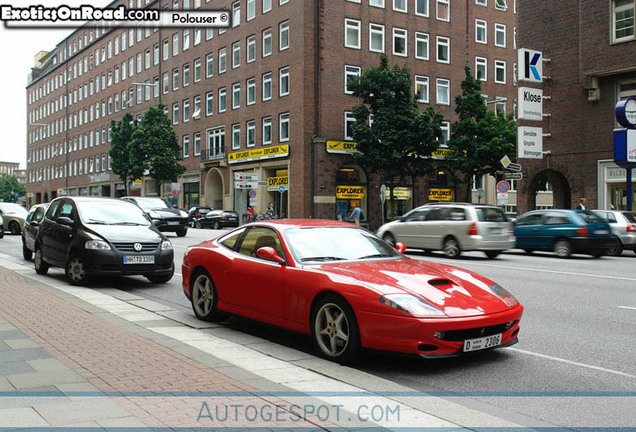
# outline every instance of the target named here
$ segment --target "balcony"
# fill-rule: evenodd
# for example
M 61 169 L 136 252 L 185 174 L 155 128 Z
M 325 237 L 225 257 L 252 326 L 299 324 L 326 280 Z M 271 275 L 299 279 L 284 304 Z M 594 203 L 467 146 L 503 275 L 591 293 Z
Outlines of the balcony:
M 219 167 L 223 167 L 227 166 L 227 160 L 224 146 L 212 148 L 202 149 L 200 157 L 201 157 L 201 167 L 203 168 L 216 166 Z

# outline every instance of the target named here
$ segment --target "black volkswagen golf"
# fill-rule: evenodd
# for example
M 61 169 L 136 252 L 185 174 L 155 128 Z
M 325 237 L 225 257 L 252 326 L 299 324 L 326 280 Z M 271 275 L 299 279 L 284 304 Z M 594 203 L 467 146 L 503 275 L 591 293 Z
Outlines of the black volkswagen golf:
M 171 243 L 150 221 L 144 212 L 134 204 L 123 200 L 98 197 L 61 197 L 52 201 L 40 226 L 35 243 L 35 269 L 38 274 L 46 274 L 50 265 L 65 268 L 67 277 L 72 284 L 84 284 L 89 276 L 96 275 L 143 275 L 153 283 L 164 283 L 170 280 L 174 274 L 173 251 Z

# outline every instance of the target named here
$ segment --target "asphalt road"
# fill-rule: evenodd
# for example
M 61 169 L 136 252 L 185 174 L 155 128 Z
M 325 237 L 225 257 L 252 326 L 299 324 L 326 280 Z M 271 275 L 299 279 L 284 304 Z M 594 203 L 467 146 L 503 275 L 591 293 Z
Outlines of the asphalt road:
M 482 253 L 467 253 L 457 260 L 448 260 L 440 254 L 425 255 L 414 251 L 409 251 L 412 258 L 443 262 L 473 270 L 494 280 L 514 294 L 525 307 L 519 344 L 511 348 L 478 353 L 458 358 L 433 361 L 378 352 L 368 353 L 357 368 L 417 390 L 434 393 L 457 402 L 520 424 L 569 427 L 636 427 L 634 404 L 636 394 L 636 254 L 624 251 L 623 256 L 595 259 L 582 255 L 563 260 L 548 254 L 527 255 L 519 251 L 504 254 L 494 260 L 486 259 Z M 181 289 L 180 266 L 185 247 L 219 235 L 218 231 L 190 229 L 185 239 L 169 234 L 174 246 L 177 274 L 169 283 L 162 285 L 151 284 L 140 276 L 97 281 L 96 287 L 116 287 L 134 294 L 190 311 L 190 306 Z M 257 325 L 249 320 L 234 318 L 226 322 L 227 326 L 305 351 L 314 352 L 308 338 L 268 326 Z M 22 262 L 20 237 L 8 235 L 0 241 L 0 251 Z M 51 269 L 48 277 L 65 279 L 62 269 Z

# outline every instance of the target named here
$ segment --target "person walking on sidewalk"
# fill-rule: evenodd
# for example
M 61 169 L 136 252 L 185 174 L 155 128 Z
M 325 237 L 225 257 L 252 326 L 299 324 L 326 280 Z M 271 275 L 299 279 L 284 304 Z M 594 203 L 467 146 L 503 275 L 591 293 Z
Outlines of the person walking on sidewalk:
M 353 219 L 355 224 L 359 226 L 360 225 L 361 213 L 361 208 L 354 203 L 351 206 L 352 209 L 350 215 L 349 214 L 349 219 Z

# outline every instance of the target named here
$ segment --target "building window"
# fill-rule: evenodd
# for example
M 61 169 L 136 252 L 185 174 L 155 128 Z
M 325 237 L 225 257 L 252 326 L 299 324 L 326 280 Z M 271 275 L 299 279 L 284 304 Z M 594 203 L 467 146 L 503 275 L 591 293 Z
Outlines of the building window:
M 262 100 L 265 101 L 270 100 L 272 97 L 272 77 L 271 73 L 267 73 L 262 75 Z
M 429 0 L 415 0 L 415 14 L 421 16 L 428 17 L 429 15 Z
M 289 21 L 285 21 L 279 25 L 279 51 L 281 51 L 285 50 L 289 48 L 290 41 L 289 36 Z
M 251 105 L 255 104 L 256 101 L 255 96 L 256 87 L 255 80 L 254 78 L 251 78 L 246 81 L 246 103 L 247 105 Z
M 226 65 L 227 67 L 226 58 L 226 48 L 224 47 L 219 50 L 219 54 L 218 67 L 219 68 L 218 73 L 221 74 L 226 72 Z
M 240 83 L 234 83 L 232 86 L 232 109 L 236 109 L 240 108 L 240 96 L 241 90 Z
M 450 21 L 450 4 L 449 0 L 436 0 L 437 15 L 437 19 L 443 21 Z
M 194 156 L 200 156 L 201 152 L 201 137 L 200 132 L 198 132 L 193 134 L 193 150 Z
M 271 55 L 272 51 L 272 35 L 271 28 L 263 31 L 262 36 L 262 56 L 265 57 Z
M 279 70 L 279 97 L 283 97 L 289 95 L 290 90 L 289 75 L 289 67 L 284 67 Z
M 436 94 L 437 96 L 436 103 L 440 105 L 450 105 L 450 82 L 448 79 L 444 79 L 438 78 L 436 81 Z
M 255 61 L 255 52 L 256 46 L 255 48 L 256 43 L 255 41 L 256 35 L 252 35 L 247 38 L 246 49 L 246 63 L 250 63 Z
M 506 25 L 502 24 L 495 24 L 495 46 L 505 48 L 506 46 Z
M 383 0 L 369 0 L 369 4 L 370 6 L 384 8 L 385 4 L 385 1 Z
M 393 28 L 393 54 L 400 56 L 407 56 L 407 30 L 397 28 Z
M 206 116 L 210 116 L 213 115 L 213 92 L 211 91 L 206 93 Z
M 172 121 L 173 125 L 175 125 L 179 123 L 179 105 L 178 103 L 174 103 L 173 106 L 173 117 Z
M 189 121 L 190 117 L 190 101 L 189 99 L 185 99 L 183 102 L 183 121 L 184 123 Z
M 289 141 L 290 136 L 289 123 L 289 113 L 284 113 L 279 115 L 279 141 L 284 142 Z
M 232 149 L 235 150 L 240 149 L 240 124 L 233 124 L 232 127 Z
M 272 140 L 272 121 L 271 117 L 266 117 L 262 119 L 262 144 L 267 145 L 271 144 Z
M 422 103 L 429 103 L 429 78 L 425 76 L 415 75 L 415 93 L 417 102 Z
M 437 39 L 437 62 L 444 63 L 450 63 L 450 39 L 446 37 L 437 36 L 436 41 Z
M 251 120 L 246 123 L 246 146 L 249 147 L 254 147 L 255 145 L 255 120 Z
M 177 33 L 173 35 L 172 42 L 172 55 L 173 57 L 178 55 L 179 53 L 179 34 Z
M 210 78 L 213 74 L 213 69 L 214 71 L 213 64 L 213 53 L 210 53 L 206 55 L 206 78 Z
M 249 21 L 255 18 L 256 10 L 256 0 L 247 0 L 246 15 L 246 21 Z
M 191 65 L 187 64 L 183 66 L 183 87 L 185 87 L 189 85 L 190 83 L 190 66 Z
M 240 2 L 236 2 L 232 4 L 232 27 L 238 27 L 240 24 L 241 17 L 240 10 Z
M 369 50 L 373 52 L 384 52 L 385 48 L 384 35 L 384 31 L 385 27 L 383 25 L 370 23 L 369 26 Z
M 189 151 L 190 138 L 189 135 L 184 135 L 182 139 L 183 156 L 184 158 L 188 158 L 190 154 Z
M 170 40 L 167 39 L 163 40 L 162 57 L 163 62 L 164 61 L 168 60 L 169 56 L 169 51 L 170 53 L 169 46 L 169 41 Z
M 227 99 L 226 88 L 224 87 L 220 89 L 219 90 L 219 96 L 218 94 L 219 101 L 218 99 L 219 105 L 219 112 L 221 113 L 226 111 L 227 103 Z
M 272 10 L 272 0 L 262 0 L 262 13 L 264 14 Z
M 178 90 L 179 86 L 179 69 L 175 68 L 174 70 L 173 68 L 172 90 L 174 91 Z
M 196 120 L 196 119 L 200 118 L 201 114 L 201 96 L 195 96 L 193 100 L 193 111 L 192 118 Z
M 400 12 L 407 13 L 407 0 L 393 0 L 393 10 L 396 11 Z
M 240 40 L 239 42 L 235 42 L 232 46 L 232 68 L 234 69 L 240 67 L 241 49 L 240 44 Z
M 345 19 L 345 47 L 350 48 L 357 49 L 361 49 L 361 25 L 360 21 L 353 20 L 349 19 Z
M 487 81 L 487 58 L 477 57 L 475 59 L 475 76 L 478 80 L 483 81 Z
M 614 35 L 613 40 L 616 42 L 620 42 L 634 39 L 635 34 L 634 30 L 635 24 L 635 7 L 634 0 L 613 0 L 613 21 Z
M 350 81 L 352 78 L 356 78 L 361 76 L 361 68 L 362 67 L 345 65 L 345 88 L 344 90 L 345 94 L 353 94 L 353 91 L 349 89 L 349 85 Z
M 507 1 L 505 0 L 495 0 L 495 9 L 499 10 L 503 10 L 503 11 L 507 10 Z
M 442 121 L 440 126 L 442 134 L 440 141 L 439 139 L 440 146 L 445 147 L 447 147 L 447 144 L 450 139 L 451 129 L 451 127 L 450 122 L 446 121 Z
M 184 52 L 188 50 L 190 46 L 190 30 L 188 29 L 184 29 L 183 32 L 183 50 Z
M 487 22 L 483 20 L 476 19 L 475 22 L 475 39 L 476 43 L 486 44 L 487 42 Z
M 208 159 L 217 159 L 225 156 L 225 127 L 220 127 L 214 129 L 208 130 Z
M 345 111 L 344 122 L 344 130 L 345 134 L 344 135 L 344 139 L 347 140 L 351 141 L 354 139 L 353 136 L 353 126 L 355 123 L 355 118 L 352 112 L 347 111 L 346 113 Z
M 199 82 L 201 79 L 201 59 L 199 58 L 194 61 L 194 82 Z
M 495 83 L 502 84 L 506 84 L 506 62 L 501 60 L 495 60 Z
M 428 60 L 429 58 L 429 35 L 425 33 L 415 32 L 415 59 Z

